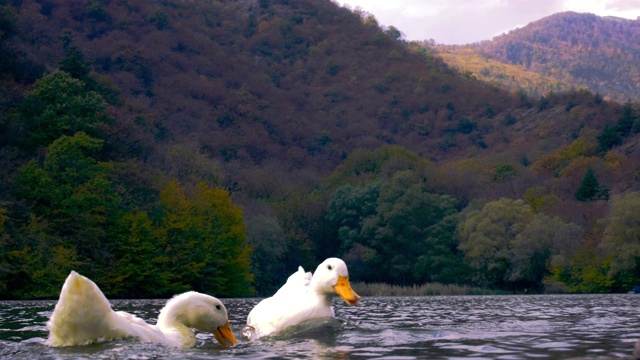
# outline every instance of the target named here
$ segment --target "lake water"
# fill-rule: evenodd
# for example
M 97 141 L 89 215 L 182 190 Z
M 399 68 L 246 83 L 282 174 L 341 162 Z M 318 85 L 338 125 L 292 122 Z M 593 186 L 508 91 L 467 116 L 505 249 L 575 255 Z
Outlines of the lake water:
M 48 334 L 45 324 L 56 301 L 0 301 L 0 359 L 120 359 L 125 358 L 148 359 L 216 359 L 231 358 L 264 359 L 307 358 L 356 359 L 363 358 L 406 359 L 568 359 L 586 359 L 629 358 L 640 335 L 640 295 L 620 294 L 616 295 L 534 295 L 410 297 L 366 297 L 356 306 L 348 307 L 335 298 L 334 304 L 338 320 L 312 329 L 303 329 L 286 337 L 244 342 L 241 333 L 247 314 L 259 299 L 223 299 L 229 311 L 231 326 L 240 343 L 230 348 L 219 346 L 210 334 L 200 333 L 198 347 L 191 349 L 176 349 L 130 340 L 122 340 L 84 346 L 51 349 L 43 344 Z M 153 323 L 165 300 L 113 300 L 112 305 L 115 310 L 125 310 Z

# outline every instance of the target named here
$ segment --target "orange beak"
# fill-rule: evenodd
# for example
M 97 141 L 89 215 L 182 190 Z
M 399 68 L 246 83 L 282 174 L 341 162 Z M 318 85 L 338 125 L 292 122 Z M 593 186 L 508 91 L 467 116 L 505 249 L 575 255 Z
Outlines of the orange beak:
M 228 321 L 227 320 L 226 324 L 218 328 L 214 331 L 214 335 L 216 339 L 220 344 L 225 345 L 231 344 L 232 345 L 237 343 L 237 341 L 230 327 L 230 325 Z
M 356 305 L 361 298 L 351 287 L 349 281 L 348 277 L 339 276 L 338 281 L 334 287 L 334 291 L 349 305 Z

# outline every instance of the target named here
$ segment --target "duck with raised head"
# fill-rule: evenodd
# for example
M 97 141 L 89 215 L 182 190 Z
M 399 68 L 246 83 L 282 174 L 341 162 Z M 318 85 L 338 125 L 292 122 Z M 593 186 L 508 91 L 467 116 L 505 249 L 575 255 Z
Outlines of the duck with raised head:
M 238 343 L 229 325 L 227 310 L 223 303 L 217 298 L 201 293 L 191 291 L 172 297 L 161 310 L 156 325 L 152 325 L 132 314 L 121 311 L 113 311 L 108 300 L 94 282 L 72 270 L 63 285 L 58 302 L 47 324 L 49 335 L 46 344 L 53 347 L 82 345 L 104 341 L 133 337 L 145 342 L 153 342 L 175 347 L 187 348 L 196 346 L 196 337 L 192 328 L 205 332 L 213 333 L 217 341 L 224 345 L 228 345 Z
M 287 281 L 274 295 L 259 302 L 250 312 L 247 319 L 247 326 L 243 332 L 250 338 L 256 338 L 273 335 L 308 320 L 330 317 L 335 317 L 334 308 L 330 305 L 334 295 L 338 295 L 349 305 L 355 305 L 360 300 L 360 296 L 350 287 L 348 270 L 344 261 L 338 258 L 329 258 L 320 264 L 312 275 L 301 267 L 289 277 Z

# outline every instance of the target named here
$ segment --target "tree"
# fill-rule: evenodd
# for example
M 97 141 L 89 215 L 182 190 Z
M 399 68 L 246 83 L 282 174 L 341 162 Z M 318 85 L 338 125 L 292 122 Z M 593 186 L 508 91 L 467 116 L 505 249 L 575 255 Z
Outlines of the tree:
M 616 123 L 615 127 L 620 136 L 624 138 L 624 137 L 629 136 L 632 132 L 634 123 L 637 119 L 637 115 L 636 117 L 632 103 L 625 103 L 623 109 L 623 113 Z
M 3 298 L 2 294 L 7 294 L 7 286 L 11 272 L 12 268 L 8 259 L 8 245 L 9 235 L 6 229 L 7 220 L 9 220 L 8 213 L 6 209 L 0 206 L 0 298 Z
M 71 46 L 66 52 L 65 58 L 60 62 L 60 66 L 59 70 L 66 72 L 70 76 L 81 81 L 85 82 L 86 78 L 90 71 L 89 67 L 84 59 L 84 54 L 75 46 Z
M 16 197 L 28 205 L 19 212 L 20 222 L 24 224 L 17 232 L 18 240 L 13 241 L 9 255 L 16 269 L 17 276 L 23 283 L 18 286 L 32 297 L 56 295 L 59 290 L 55 284 L 62 283 L 70 270 L 77 270 L 99 280 L 112 258 L 112 244 L 110 232 L 119 213 L 121 201 L 111 182 L 112 167 L 110 163 L 96 161 L 95 156 L 102 148 L 103 142 L 80 132 L 72 136 L 62 136 L 47 147 L 42 163 L 33 160 L 22 166 L 16 178 Z
M 429 191 L 412 170 L 398 172 L 387 181 L 380 180 L 369 183 L 362 187 L 345 186 L 335 191 L 327 207 L 327 219 L 335 227 L 342 251 L 358 279 L 365 281 L 380 281 L 402 285 L 422 283 L 436 279 L 452 282 L 461 281 L 452 274 L 457 272 L 448 266 L 459 267 L 455 260 L 457 253 L 457 243 L 455 236 L 456 221 L 451 216 L 456 213 L 456 200 L 450 196 L 435 194 Z M 448 267 L 433 266 L 434 262 Z M 379 270 L 371 273 L 372 267 Z
M 106 289 L 115 296 L 126 298 L 145 297 L 165 297 L 189 290 L 189 287 L 175 281 L 178 274 L 173 271 L 171 254 L 166 252 L 167 248 L 167 241 L 166 234 L 157 226 L 153 222 L 146 212 L 137 212 L 123 215 L 119 220 L 116 233 L 117 245 L 114 249 L 115 255 L 114 265 L 109 270 L 104 284 Z
M 189 197 L 178 181 L 172 181 L 161 193 L 161 200 L 163 208 L 162 231 L 166 232 L 166 253 L 171 259 L 171 268 L 177 283 L 198 291 L 215 294 L 219 296 L 236 296 L 249 295 L 253 293 L 251 285 L 252 277 L 249 273 L 250 256 L 252 249 L 247 243 L 242 212 L 232 201 L 228 193 L 220 188 L 212 188 L 200 182 Z
M 543 281 L 551 272 L 553 259 L 557 267 L 560 263 L 561 258 L 565 259 L 573 255 L 582 236 L 582 229 L 577 225 L 565 222 L 558 217 L 551 218 L 542 214 L 537 214 L 531 222 L 527 224 L 524 230 L 516 236 L 510 261 L 511 265 L 509 280 L 526 288 L 531 288 L 538 291 L 543 291 Z
M 485 286 L 503 288 L 511 287 L 514 281 L 510 279 L 512 271 L 511 260 L 517 236 L 524 231 L 527 225 L 533 218 L 533 210 L 521 200 L 514 200 L 502 198 L 500 200 L 487 203 L 481 210 L 473 210 L 460 222 L 459 231 L 462 240 L 459 248 L 464 252 L 466 261 L 476 270 L 476 280 L 480 286 Z
M 604 199 L 608 198 L 608 192 L 605 188 L 601 187 L 592 168 L 588 168 L 578 189 L 575 196 L 577 200 L 582 201 L 590 201 L 596 199 Z
M 62 71 L 57 71 L 43 77 L 36 82 L 34 90 L 28 94 L 19 109 L 20 116 L 25 128 L 25 135 L 27 146 L 34 148 L 40 146 L 46 146 L 62 135 L 72 136 L 77 132 L 84 132 L 91 136 L 98 138 L 102 137 L 99 124 L 109 121 L 106 111 L 106 104 L 102 96 L 92 91 L 86 91 L 84 83 Z
M 612 278 L 616 280 L 616 290 L 628 290 L 634 285 L 640 283 L 640 219 L 637 214 L 640 214 L 640 193 L 636 192 L 632 192 L 625 195 L 614 196 L 611 201 L 609 213 L 605 220 L 606 224 L 604 235 L 601 246 L 605 251 L 607 258 L 611 259 L 611 268 L 609 274 Z
M 347 185 L 337 189 L 333 194 L 327 205 L 326 217 L 328 221 L 335 228 L 341 251 L 349 264 L 351 276 L 362 281 L 380 281 L 368 270 L 377 266 L 381 260 L 378 251 L 372 247 L 368 234 L 371 228 L 376 225 L 377 204 L 382 181 L 373 181 L 362 187 L 355 187 Z
M 551 209 L 552 207 L 556 206 L 559 201 L 558 195 L 545 193 L 546 189 L 542 187 L 533 187 L 535 188 L 530 188 L 525 191 L 524 198 L 535 213 L 545 213 Z
M 424 168 L 426 161 L 416 154 L 401 147 L 395 146 L 387 146 L 374 150 L 360 149 L 353 151 L 340 167 L 328 178 L 327 183 L 336 187 L 336 188 L 345 184 L 362 185 L 370 181 L 377 179 L 388 179 L 400 171 L 409 170 L 413 170 L 417 177 L 421 175 L 420 171 Z
M 415 182 L 415 174 L 409 170 L 398 173 L 382 186 L 377 208 L 378 224 L 372 236 L 373 244 L 386 260 L 382 265 L 388 272 L 387 276 L 395 283 L 405 285 L 421 283 L 431 281 L 431 274 L 426 271 L 431 269 L 428 265 L 430 261 L 429 253 L 435 251 L 434 243 L 439 241 L 438 236 L 442 236 L 444 228 L 450 231 L 448 235 L 453 236 L 456 229 L 448 224 L 449 216 L 457 213 L 456 208 L 457 202 L 452 196 L 435 194 L 429 191 L 423 182 Z M 451 249 L 445 245 L 442 249 Z M 438 269 L 439 273 L 445 269 Z M 443 242 L 447 239 L 445 235 Z M 450 253 L 446 255 L 456 255 Z
M 253 250 L 251 260 L 251 272 L 254 276 L 253 284 L 259 294 L 273 294 L 282 284 L 282 279 L 289 275 L 288 269 L 284 266 L 283 260 L 286 249 L 285 235 L 283 230 L 276 219 L 264 215 L 260 215 L 247 220 L 247 239 Z
M 615 126 L 606 125 L 597 137 L 598 143 L 598 153 L 604 154 L 605 153 L 614 147 L 621 145 L 623 141 L 623 139 L 621 135 L 618 131 Z
M 403 36 L 402 32 L 397 29 L 397 28 L 393 26 L 390 26 L 384 31 L 392 40 L 399 41 L 401 40 Z

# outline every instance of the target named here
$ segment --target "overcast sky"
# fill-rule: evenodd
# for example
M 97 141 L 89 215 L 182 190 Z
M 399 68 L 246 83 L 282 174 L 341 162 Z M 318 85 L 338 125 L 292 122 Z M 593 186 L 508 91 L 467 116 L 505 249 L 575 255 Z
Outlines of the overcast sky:
M 405 36 L 405 40 L 422 40 L 433 39 L 440 44 L 464 44 L 490 39 L 496 36 L 558 12 L 571 11 L 582 13 L 591 13 L 601 16 L 616 16 L 636 20 L 640 15 L 640 0 L 476 0 L 336 0 L 339 5 L 347 4 L 353 9 L 359 7 L 363 10 L 374 15 L 380 25 L 397 27 Z

